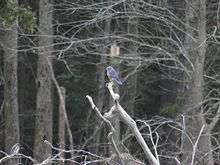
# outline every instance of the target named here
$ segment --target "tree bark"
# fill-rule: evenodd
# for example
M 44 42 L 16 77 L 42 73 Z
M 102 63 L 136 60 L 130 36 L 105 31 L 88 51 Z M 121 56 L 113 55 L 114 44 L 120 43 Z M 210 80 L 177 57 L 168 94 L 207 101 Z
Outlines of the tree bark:
M 211 145 L 210 134 L 206 132 L 207 124 L 204 117 L 202 113 L 202 108 L 201 104 L 203 100 L 203 76 L 204 62 L 206 50 L 206 42 L 205 44 L 206 36 L 206 0 L 188 0 L 186 6 L 186 24 L 196 29 L 197 30 L 193 30 L 187 27 L 187 33 L 195 39 L 195 40 L 187 36 L 185 42 L 187 53 L 193 64 L 194 68 L 188 82 L 186 89 L 186 97 L 185 104 L 183 110 L 185 117 L 185 128 L 184 132 L 189 136 L 193 143 L 192 145 L 188 137 L 184 134 L 182 141 L 182 147 L 183 151 L 182 160 L 183 165 L 188 165 L 192 163 L 196 164 L 205 165 L 213 165 L 213 160 L 211 150 Z M 198 142 L 198 146 L 196 152 L 194 162 L 192 162 L 193 145 L 195 145 L 196 140 L 203 125 L 206 127 L 203 133 Z
M 9 30 L 7 29 L 4 34 L 3 38 L 4 60 L 4 69 L 3 67 L 4 73 L 4 109 L 5 131 L 5 151 L 9 154 L 12 147 L 15 143 L 19 143 L 20 134 L 19 127 L 19 115 L 18 108 L 17 87 L 17 35 L 17 30 L 18 24 L 17 20 L 10 26 Z M 18 159 L 12 159 L 6 162 L 9 164 L 18 164 Z
M 48 63 L 48 59 L 51 55 L 52 50 L 51 45 L 54 41 L 49 37 L 53 34 L 52 21 L 52 4 L 50 4 L 48 0 L 40 0 L 39 3 L 39 40 L 39 47 L 40 45 L 39 53 L 37 73 L 37 97 L 36 114 L 35 129 L 34 152 L 34 157 L 40 162 L 46 159 L 51 155 L 51 148 L 42 141 L 46 140 L 52 143 L 52 131 L 53 115 L 52 110 L 53 112 L 52 99 L 52 81 L 50 73 L 50 69 Z

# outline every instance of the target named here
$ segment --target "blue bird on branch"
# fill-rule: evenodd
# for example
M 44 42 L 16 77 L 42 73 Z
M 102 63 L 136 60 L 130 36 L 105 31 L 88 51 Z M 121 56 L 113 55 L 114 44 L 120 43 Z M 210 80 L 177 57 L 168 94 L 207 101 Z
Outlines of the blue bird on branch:
M 118 85 L 122 85 L 124 81 L 119 78 L 119 74 L 118 73 L 112 66 L 108 66 L 106 69 L 106 72 L 109 79 L 111 81 L 118 84 Z

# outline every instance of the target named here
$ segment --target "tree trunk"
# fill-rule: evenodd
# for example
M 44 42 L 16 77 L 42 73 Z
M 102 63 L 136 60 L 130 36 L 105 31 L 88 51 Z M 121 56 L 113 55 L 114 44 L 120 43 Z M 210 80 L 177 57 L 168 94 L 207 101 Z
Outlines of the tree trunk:
M 106 65 L 107 59 L 105 56 L 101 56 L 100 61 L 100 65 L 98 71 L 97 69 L 98 77 L 98 83 L 99 87 L 98 92 L 98 98 L 97 102 L 98 107 L 101 112 L 103 111 L 103 107 L 106 103 L 107 104 L 109 109 L 113 106 L 113 102 L 111 97 L 107 97 L 105 95 L 105 87 Z M 104 36 L 110 36 L 111 32 L 111 28 L 114 29 L 111 26 L 112 19 L 108 19 L 103 22 L 103 26 Z M 116 118 L 113 125 L 116 131 L 114 135 L 115 135 L 114 137 L 117 147 L 119 144 L 120 126 L 119 119 Z M 107 155 L 111 155 L 114 150 L 111 145 L 110 147 L 106 147 L 104 150 Z M 98 132 L 96 142 L 97 144 L 101 142 L 102 135 L 101 132 Z M 103 43 L 103 47 L 102 51 L 104 55 L 105 54 L 109 51 L 106 51 L 106 47 L 108 43 L 107 41 Z M 113 65 L 114 68 L 116 66 L 110 54 L 112 53 L 110 52 L 109 52 L 110 57 L 109 61 L 110 61 L 108 65 Z M 110 6 L 112 2 L 110 0 L 108 3 L 109 7 Z M 103 130 L 103 134 L 106 134 L 105 129 Z M 108 12 L 109 16 L 111 13 L 110 9 Z M 109 81 L 108 79 L 107 81 Z M 109 98 L 109 100 L 107 99 Z M 118 65 L 117 66 L 118 68 Z M 118 89 L 117 90 L 118 92 Z
M 182 147 L 183 151 L 182 160 L 183 165 L 188 165 L 194 162 L 192 160 L 193 147 L 199 135 L 199 133 L 203 125 L 207 127 L 207 124 L 204 117 L 202 113 L 202 109 L 201 104 L 203 100 L 203 76 L 204 62 L 206 50 L 206 46 L 205 42 L 206 38 L 206 0 L 188 0 L 186 7 L 186 24 L 196 29 L 197 30 L 193 30 L 187 27 L 187 33 L 197 40 L 193 41 L 188 35 L 185 42 L 187 53 L 192 62 L 194 66 L 194 70 L 193 70 L 190 78 L 189 79 L 188 84 L 186 88 L 186 98 L 184 107 L 183 111 L 185 114 L 185 128 L 184 132 L 189 136 L 193 143 L 191 144 L 188 137 L 184 135 L 182 141 Z M 207 133 L 205 128 L 202 135 L 199 140 L 195 155 L 194 164 L 205 165 L 213 165 L 213 160 L 211 150 L 211 145 L 210 134 Z
M 33 148 L 34 130 L 34 128 L 35 114 L 34 114 L 36 106 L 36 85 L 35 80 L 36 82 L 37 64 L 37 56 L 36 54 L 31 52 L 32 51 L 19 51 L 18 54 L 18 102 L 19 106 L 20 122 L 20 133 L 21 135 L 20 140 L 21 142 L 26 144 L 27 145 L 31 148 Z M 21 33 L 27 33 L 29 32 L 25 29 L 21 29 L 21 32 L 18 39 L 18 47 L 23 48 L 23 49 L 27 48 L 27 49 L 35 45 L 37 37 L 23 37 L 25 36 Z M 19 6 L 25 7 L 26 8 L 30 7 L 33 13 L 37 12 L 38 4 L 35 0 L 30 1 L 32 2 L 24 0 L 19 0 Z M 19 22 L 19 27 L 23 27 L 21 22 Z M 27 153 L 26 149 L 23 150 L 20 150 L 24 152 L 22 153 Z
M 105 101 L 106 96 L 105 95 L 105 65 L 104 65 L 106 61 L 106 57 L 102 55 L 101 55 L 100 59 L 100 63 L 97 64 L 97 69 L 96 67 L 97 73 L 97 80 L 98 88 L 97 101 L 97 105 L 101 113 L 102 111 L 103 113 L 103 108 Z M 101 129 L 99 128 L 100 126 L 100 121 L 98 121 L 96 129 L 99 129 L 97 133 L 96 139 L 95 140 L 95 144 L 96 142 L 97 146 L 101 143 Z M 100 148 L 101 147 L 96 147 L 96 153 L 98 153 L 100 149 Z M 102 52 L 105 53 L 104 49 L 103 48 Z
M 135 101 L 137 89 L 137 74 L 135 73 L 128 78 L 130 79 L 126 82 L 127 84 L 127 89 L 124 91 L 127 91 L 129 96 L 128 97 L 128 104 L 126 104 L 128 108 L 128 112 L 131 114 L 133 114 L 134 110 Z M 138 19 L 136 18 L 129 18 L 128 21 L 128 34 L 131 34 L 133 36 L 138 36 Z M 132 59 L 138 58 L 137 49 L 137 44 L 136 44 L 131 41 L 131 43 L 129 45 L 128 49 L 131 54 L 130 56 L 134 58 Z M 134 2 L 133 5 L 131 0 L 130 4 L 132 4 L 131 9 L 128 9 L 128 11 L 132 12 L 136 12 L 138 11 L 134 11 L 138 9 Z M 135 59 L 132 63 L 131 61 L 131 63 L 133 67 L 137 67 L 138 63 Z
M 65 122 L 65 109 L 64 110 L 63 106 L 65 107 L 65 105 L 61 105 L 63 103 L 60 103 L 59 108 L 59 148 L 61 149 L 65 149 L 65 129 L 66 131 Z M 62 91 L 61 91 L 64 98 L 65 100 L 65 89 L 66 88 L 62 87 L 61 88 Z M 63 152 L 61 155 L 61 158 L 65 158 L 65 154 Z M 60 165 L 64 165 L 64 161 L 60 161 L 59 164 Z
M 135 102 L 137 91 L 137 73 L 135 73 L 131 75 L 125 83 L 124 85 L 125 87 L 124 91 L 126 91 L 126 94 L 125 94 L 127 102 L 125 103 L 126 107 L 126 111 L 131 115 L 135 114 L 134 113 L 135 107 Z M 135 18 L 130 18 L 128 19 L 127 30 L 128 34 L 132 35 L 133 36 L 137 36 L 138 38 L 138 18 L 133 17 Z M 137 59 L 138 58 L 137 49 L 137 44 L 131 41 L 128 45 L 128 48 L 130 56 L 131 57 L 134 59 Z M 130 7 L 128 7 L 127 11 L 132 12 L 137 12 L 137 7 L 131 0 L 130 2 Z M 132 68 L 133 66 L 133 68 L 137 67 L 138 63 L 136 60 L 130 62 Z M 127 148 L 131 150 L 132 148 L 132 144 L 130 143 L 129 142 L 126 146 Z M 126 137 L 130 132 L 130 130 L 128 129 L 124 129 L 126 130 L 125 135 Z M 126 66 L 127 69 L 130 66 Z
M 52 81 L 50 73 L 50 69 L 48 63 L 48 59 L 51 55 L 52 50 L 51 45 L 53 41 L 50 37 L 53 33 L 52 22 L 52 4 L 50 4 L 48 0 L 39 0 L 39 29 L 40 33 L 39 40 L 39 47 L 40 45 L 39 53 L 37 73 L 37 102 L 35 128 L 34 154 L 34 157 L 40 162 L 44 160 L 51 155 L 51 148 L 42 141 L 46 140 L 52 143 L 52 127 L 53 117 L 52 113 L 53 109 L 52 102 Z
M 0 122 L 1 124 L 4 120 L 3 112 L 4 98 L 4 82 L 3 69 L 4 65 L 3 60 L 4 52 L 1 44 L 0 47 Z M 4 131 L 0 131 L 0 150 L 4 150 Z M 0 128 L 2 130 L 4 130 L 4 126 L 2 125 Z M 0 37 L 1 39 L 1 35 L 0 33 Z
M 18 108 L 17 87 L 17 35 L 17 30 L 18 24 L 17 19 L 10 28 L 10 30 L 6 30 L 3 38 L 4 60 L 4 69 L 3 67 L 4 73 L 4 109 L 5 131 L 5 150 L 8 154 L 15 143 L 19 143 L 20 132 L 19 129 L 19 115 Z M 7 162 L 9 164 L 18 164 L 18 160 L 14 159 Z

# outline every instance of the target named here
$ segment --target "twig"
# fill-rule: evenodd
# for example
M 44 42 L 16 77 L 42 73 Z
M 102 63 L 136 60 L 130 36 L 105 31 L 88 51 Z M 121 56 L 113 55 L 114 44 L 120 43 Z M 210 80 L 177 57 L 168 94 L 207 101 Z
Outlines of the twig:
M 220 105 L 219 103 L 218 109 L 215 116 L 212 120 L 212 121 L 208 126 L 208 130 L 206 131 L 210 133 L 214 128 L 218 122 L 220 117 Z
M 37 160 L 36 160 L 29 156 L 27 156 L 23 154 L 19 153 L 20 146 L 19 148 L 18 145 L 20 144 L 16 143 L 12 148 L 11 150 L 13 151 L 9 154 L 8 154 L 5 152 L 0 150 L 0 153 L 4 155 L 0 160 L 0 164 L 1 164 L 6 161 L 10 159 L 20 159 L 21 157 L 24 158 L 31 160 L 33 163 L 38 163 Z
M 154 151 L 156 156 L 156 159 L 159 160 L 159 157 L 157 151 L 157 146 L 159 138 L 158 132 L 157 134 L 156 132 L 157 140 L 156 138 L 156 143 L 154 143 L 153 136 L 152 135 L 152 131 L 150 125 L 145 122 L 143 123 L 148 127 L 149 131 L 150 138 L 153 146 L 154 147 Z

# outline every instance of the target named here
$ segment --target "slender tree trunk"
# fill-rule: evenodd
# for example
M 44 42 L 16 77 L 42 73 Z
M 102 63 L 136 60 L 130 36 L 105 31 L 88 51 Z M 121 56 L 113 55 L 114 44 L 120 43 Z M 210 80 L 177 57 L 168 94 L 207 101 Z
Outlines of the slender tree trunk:
M 17 19 L 10 28 L 10 30 L 6 30 L 3 38 L 4 58 L 4 109 L 5 131 L 5 150 L 8 154 L 10 152 L 11 148 L 15 143 L 19 143 L 20 132 L 19 129 L 19 115 L 18 108 L 17 87 L 17 35 L 17 30 L 18 24 Z M 13 159 L 15 160 L 10 160 L 6 163 L 11 164 L 17 164 L 19 160 Z
M 1 44 L 0 47 L 0 122 L 2 123 L 4 119 L 3 114 L 4 97 L 4 81 L 3 70 L 4 64 L 3 60 L 4 52 Z M 0 131 L 0 150 L 4 150 L 4 131 Z M 0 129 L 3 130 L 4 126 L 1 126 Z M 1 34 L 0 33 L 0 37 L 1 39 Z M 0 41 L 1 43 L 1 40 Z
M 196 41 L 193 41 L 192 38 L 186 37 L 185 45 L 187 50 L 188 55 L 194 65 L 194 69 L 188 82 L 186 89 L 186 98 L 185 105 L 183 110 L 185 114 L 185 128 L 184 132 L 188 134 L 193 143 L 192 145 L 189 139 L 187 136 L 183 136 L 182 143 L 183 154 L 182 161 L 183 165 L 188 165 L 192 163 L 201 165 L 213 165 L 213 160 L 211 150 L 211 145 L 210 134 L 206 133 L 206 128 L 203 133 L 198 142 L 198 146 L 196 150 L 195 159 L 192 157 L 193 149 L 193 145 L 195 145 L 196 140 L 203 125 L 207 128 L 207 124 L 203 115 L 202 112 L 201 102 L 203 101 L 203 76 L 204 62 L 206 50 L 206 42 L 205 44 L 206 36 L 206 0 L 187 0 L 186 11 L 186 23 L 197 30 L 193 30 L 188 28 L 186 32 L 196 39 Z M 194 161 L 192 162 L 192 158 Z
M 120 124 L 120 120 L 118 116 L 115 116 L 114 121 L 112 121 L 112 124 L 115 129 L 115 131 L 113 137 L 116 145 L 119 149 L 120 150 L 121 150 L 120 139 L 121 131 Z M 113 55 L 113 57 L 111 55 L 109 61 L 109 66 L 111 66 L 115 68 L 115 69 L 119 71 L 119 67 L 120 63 L 118 63 L 118 60 L 113 58 L 115 57 L 114 56 L 116 55 Z M 110 19 L 107 23 L 106 21 L 105 27 L 105 31 L 109 34 L 111 33 L 111 21 Z M 110 96 L 109 98 L 109 110 L 114 104 L 114 102 L 112 98 Z M 109 152 L 110 155 L 114 154 L 115 150 L 112 145 L 110 145 Z M 119 94 L 120 90 L 119 92 L 119 87 L 117 86 L 115 86 L 115 92 Z M 113 52 L 110 52 L 110 54 L 113 54 Z
M 101 55 L 100 59 L 100 63 L 97 66 L 97 72 L 98 86 L 97 105 L 101 113 L 102 111 L 103 113 L 103 107 L 105 103 L 105 97 L 106 99 L 105 92 L 105 67 L 106 57 Z M 99 146 L 101 139 L 101 129 L 99 128 L 98 127 L 100 127 L 100 124 L 97 123 L 97 127 L 96 129 L 99 129 L 97 133 L 96 139 L 95 140 L 95 144 L 96 142 L 97 146 Z M 96 153 L 98 153 L 100 149 L 100 147 L 96 147 Z M 104 49 L 103 52 L 104 54 Z
M 63 106 L 65 107 L 65 105 L 61 105 L 63 103 L 60 103 L 59 110 L 59 148 L 61 149 L 65 149 L 65 129 L 66 131 L 65 122 L 65 109 L 64 110 Z M 65 89 L 66 88 L 62 87 L 61 88 L 62 91 L 61 91 L 64 98 L 65 100 Z M 59 164 L 60 165 L 64 165 L 64 161 L 60 161 Z M 63 152 L 61 155 L 62 158 L 65 158 L 65 154 Z
M 99 86 L 98 97 L 98 108 L 102 111 L 104 104 L 107 104 L 110 109 L 113 105 L 112 98 L 110 97 L 106 97 L 105 94 L 105 83 L 106 69 L 105 71 L 106 65 L 104 64 L 108 61 L 107 60 L 105 56 L 101 56 L 100 62 L 100 66 L 97 72 L 99 80 L 98 81 Z M 107 19 L 109 20 L 105 20 L 103 24 L 104 34 L 105 36 L 109 36 L 111 33 L 111 19 Z M 114 124 L 114 126 L 117 132 L 115 134 L 116 136 L 114 137 L 117 144 L 118 146 L 119 142 L 119 138 L 120 130 L 119 119 L 115 119 Z M 110 145 L 110 148 L 105 148 L 105 150 L 106 154 L 111 155 L 114 150 L 113 150 Z M 107 52 L 105 48 L 106 47 L 106 43 L 108 43 L 109 42 L 105 42 L 102 50 L 103 54 L 106 54 Z M 99 132 L 97 138 L 97 144 L 100 143 L 101 137 L 101 132 Z M 115 68 L 115 65 L 112 59 L 109 59 L 109 65 L 113 65 Z M 111 1 L 109 1 L 108 3 L 109 7 L 111 5 Z M 110 99 L 106 101 L 107 98 L 109 98 Z M 109 10 L 109 14 L 111 14 L 110 12 Z M 105 131 L 104 129 L 104 133 L 105 135 Z
M 52 122 L 53 124 L 52 115 L 53 108 L 52 103 L 52 82 L 49 65 L 47 60 L 51 55 L 52 47 L 51 49 L 52 39 L 49 37 L 53 34 L 52 21 L 52 4 L 50 4 L 48 0 L 40 0 L 39 3 L 39 44 L 40 48 L 39 53 L 37 73 L 37 102 L 35 128 L 34 151 L 34 157 L 39 161 L 44 161 L 47 157 L 51 155 L 51 148 L 42 141 L 46 140 L 52 143 Z
M 127 89 L 124 91 L 127 91 L 129 96 L 128 101 L 129 101 L 128 104 L 127 103 L 129 113 L 132 114 L 134 110 L 135 101 L 137 89 L 137 75 L 135 72 L 130 78 L 129 76 L 129 81 L 125 82 L 127 83 Z M 138 36 L 138 19 L 136 18 L 129 18 L 128 21 L 128 34 L 135 35 L 133 36 Z M 130 53 L 131 53 L 131 57 L 136 58 L 138 58 L 137 49 L 137 45 L 134 43 L 130 43 L 128 48 Z M 130 10 L 132 12 L 137 12 L 137 7 L 133 2 L 133 5 L 131 0 L 132 9 L 127 9 Z M 134 63 L 133 61 L 132 64 L 135 68 L 138 64 L 138 63 L 135 59 Z
M 126 99 L 127 100 L 126 105 L 127 108 L 126 109 L 129 114 L 133 115 L 134 113 L 135 106 L 135 102 L 137 91 L 137 73 L 134 73 L 134 74 L 130 76 L 124 85 L 125 86 L 126 96 L 127 96 Z M 133 35 L 138 35 L 138 19 L 136 18 L 130 18 L 128 19 L 127 30 L 128 34 Z M 135 43 L 131 42 L 128 46 L 129 53 L 132 58 L 138 58 L 137 50 L 137 46 Z M 129 4 L 131 5 L 131 9 L 128 8 L 127 10 L 131 12 L 137 12 L 137 6 L 131 1 Z M 139 63 L 135 60 L 132 62 L 131 63 L 133 68 L 135 68 L 138 64 Z M 127 135 L 131 131 L 128 129 L 126 129 L 125 135 Z M 130 150 L 132 146 L 132 144 L 128 144 L 126 145 Z

